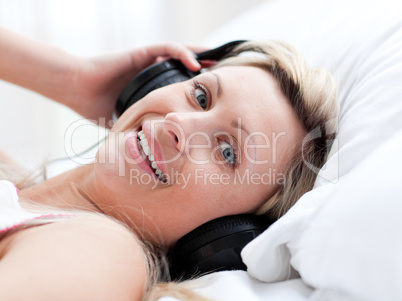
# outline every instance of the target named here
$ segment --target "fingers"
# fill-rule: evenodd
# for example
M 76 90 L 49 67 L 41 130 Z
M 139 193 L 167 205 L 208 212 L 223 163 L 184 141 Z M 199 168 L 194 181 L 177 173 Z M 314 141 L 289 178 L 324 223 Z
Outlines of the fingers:
M 194 53 L 205 49 L 201 47 L 191 47 L 189 48 L 184 45 L 176 43 L 167 43 L 162 45 L 156 45 L 147 47 L 148 55 L 153 56 L 156 58 L 161 57 L 167 56 L 181 61 L 189 70 L 194 71 L 198 71 L 201 67 L 200 63 L 195 59 Z

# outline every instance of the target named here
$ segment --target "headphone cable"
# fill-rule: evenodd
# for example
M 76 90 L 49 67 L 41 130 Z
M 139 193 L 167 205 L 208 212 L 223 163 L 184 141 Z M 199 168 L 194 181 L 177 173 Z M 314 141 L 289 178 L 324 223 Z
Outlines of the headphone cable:
M 107 135 L 88 148 L 83 151 L 80 152 L 80 153 L 69 156 L 56 158 L 48 161 L 44 164 L 44 175 L 46 180 L 48 178 L 47 174 L 48 170 L 49 167 L 57 163 L 64 162 L 62 161 L 72 160 L 76 158 L 81 158 L 81 156 L 87 153 L 97 147 L 106 140 L 107 136 Z

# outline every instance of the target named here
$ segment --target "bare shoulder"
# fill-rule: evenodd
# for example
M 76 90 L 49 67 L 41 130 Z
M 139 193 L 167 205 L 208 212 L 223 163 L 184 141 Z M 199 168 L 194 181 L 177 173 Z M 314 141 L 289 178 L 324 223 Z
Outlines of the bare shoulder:
M 145 286 L 146 278 L 146 265 L 141 245 L 132 233 L 124 227 L 114 221 L 102 216 L 82 216 L 40 226 L 29 228 L 14 234 L 0 242 L 6 245 L 0 261 L 0 290 L 3 296 L 18 300 L 140 300 Z

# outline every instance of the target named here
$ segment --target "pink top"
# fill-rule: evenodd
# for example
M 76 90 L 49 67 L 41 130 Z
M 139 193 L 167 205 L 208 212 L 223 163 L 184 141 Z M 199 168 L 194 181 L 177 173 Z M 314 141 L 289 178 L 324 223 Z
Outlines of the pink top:
M 50 213 L 42 214 L 37 212 L 35 213 L 30 212 L 22 208 L 19 202 L 18 191 L 14 184 L 11 182 L 3 180 L 0 180 L 0 234 L 19 226 L 28 221 L 35 219 L 43 219 L 44 222 L 50 222 L 64 218 L 73 216 L 62 214 L 54 213 L 48 214 Z

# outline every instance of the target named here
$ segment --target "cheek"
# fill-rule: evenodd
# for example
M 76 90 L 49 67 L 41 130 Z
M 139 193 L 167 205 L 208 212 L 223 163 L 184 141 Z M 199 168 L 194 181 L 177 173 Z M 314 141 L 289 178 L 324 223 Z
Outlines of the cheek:
M 258 169 L 248 173 L 243 177 L 243 183 L 248 185 L 242 189 L 248 192 L 245 197 L 249 200 L 250 207 L 252 208 L 252 212 L 254 212 L 259 208 L 273 196 L 281 185 L 283 185 L 285 176 L 283 170 L 282 165 L 277 163 L 273 164 L 267 163 L 269 164 L 262 164 Z
M 164 113 L 168 110 L 174 108 L 183 99 L 176 96 L 183 94 L 180 84 L 172 84 L 152 91 L 140 100 L 130 107 L 133 113 L 138 112 L 146 113 L 149 112 L 160 113 Z
M 183 200 L 183 204 L 187 207 L 186 212 L 193 211 L 196 216 L 203 216 L 203 222 L 223 216 L 250 212 L 257 208 L 262 201 L 262 194 L 266 195 L 266 191 L 260 194 L 260 190 L 256 189 L 248 184 L 239 184 L 243 180 L 227 173 L 217 172 L 211 172 L 201 168 L 196 169 L 185 177 L 178 179 L 174 198 Z
M 208 221 L 214 218 L 229 214 L 228 210 L 231 207 L 224 204 L 228 204 L 229 200 L 233 200 L 234 195 L 229 195 L 231 186 L 222 184 L 218 177 L 218 173 L 209 171 L 204 168 L 196 168 L 189 172 L 183 172 L 179 174 L 175 180 L 175 184 L 170 188 L 169 195 L 176 200 L 176 205 L 182 206 L 183 210 L 189 214 L 191 211 L 195 217 L 201 217 L 201 221 L 204 222 Z

